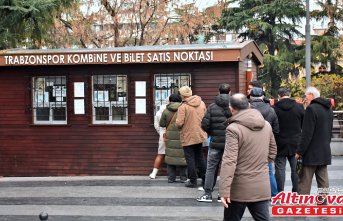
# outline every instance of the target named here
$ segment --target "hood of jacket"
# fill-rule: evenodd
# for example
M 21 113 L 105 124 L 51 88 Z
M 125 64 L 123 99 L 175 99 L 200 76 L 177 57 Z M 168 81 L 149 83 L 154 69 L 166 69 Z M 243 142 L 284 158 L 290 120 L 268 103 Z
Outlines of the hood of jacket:
M 331 101 L 328 99 L 323 98 L 319 97 L 311 101 L 311 104 L 316 103 L 317 103 L 328 109 L 332 108 L 331 107 Z
M 170 111 L 175 112 L 177 111 L 181 103 L 179 102 L 172 102 L 168 104 L 166 108 Z
M 251 103 L 252 107 L 255 109 L 259 110 L 263 117 L 266 118 L 268 115 L 270 111 L 271 106 L 269 106 L 271 105 L 266 103 L 261 99 L 256 99 L 258 100 L 253 100 Z
M 189 97 L 188 97 L 183 100 L 184 104 L 185 102 L 186 104 L 191 106 L 196 107 L 200 106 L 202 100 L 201 97 L 197 96 L 198 95 L 194 95 Z
M 250 130 L 257 131 L 262 130 L 265 124 L 265 121 L 263 117 L 259 111 L 254 109 L 245 109 L 247 110 L 242 110 L 233 115 L 229 120 L 229 123 L 236 123 L 244 126 L 250 129 Z
M 224 108 L 228 108 L 229 104 L 229 99 L 230 99 L 228 94 L 220 94 L 216 96 L 215 99 L 215 103 L 219 106 Z
M 286 111 L 291 109 L 296 105 L 296 101 L 292 99 L 288 98 L 283 98 L 285 99 L 282 99 L 275 104 L 275 106 L 281 109 Z

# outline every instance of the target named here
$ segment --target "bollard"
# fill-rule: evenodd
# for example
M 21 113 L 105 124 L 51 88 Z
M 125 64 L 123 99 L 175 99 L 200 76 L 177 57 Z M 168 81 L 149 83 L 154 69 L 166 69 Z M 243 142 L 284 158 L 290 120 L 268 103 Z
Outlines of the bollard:
M 44 212 L 41 212 L 39 215 L 39 219 L 42 221 L 44 221 L 48 220 L 48 213 Z

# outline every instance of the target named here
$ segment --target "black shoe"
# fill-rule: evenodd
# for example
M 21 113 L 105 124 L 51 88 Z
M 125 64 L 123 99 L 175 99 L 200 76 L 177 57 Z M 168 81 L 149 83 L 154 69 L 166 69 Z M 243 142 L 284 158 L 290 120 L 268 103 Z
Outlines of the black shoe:
M 221 198 L 219 194 L 218 192 L 217 201 L 218 202 L 220 203 L 221 202 Z
M 176 180 L 172 178 L 168 178 L 168 183 L 174 183 L 175 181 Z
M 197 201 L 200 202 L 212 202 L 212 196 L 208 194 L 204 194 L 203 196 L 197 198 Z
M 195 183 L 193 183 L 189 180 L 188 179 L 185 183 L 185 187 L 192 188 L 194 188 L 198 185 Z

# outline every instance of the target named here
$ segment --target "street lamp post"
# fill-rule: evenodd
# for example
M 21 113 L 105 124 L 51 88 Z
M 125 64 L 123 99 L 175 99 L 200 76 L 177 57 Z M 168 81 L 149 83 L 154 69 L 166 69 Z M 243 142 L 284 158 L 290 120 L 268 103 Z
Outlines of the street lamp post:
M 306 87 L 309 87 L 311 82 L 311 61 L 310 54 L 311 46 L 310 27 L 309 20 L 310 22 L 309 9 L 309 0 L 306 0 L 306 19 L 305 32 L 306 36 L 305 39 L 306 49 L 305 53 L 306 63 Z

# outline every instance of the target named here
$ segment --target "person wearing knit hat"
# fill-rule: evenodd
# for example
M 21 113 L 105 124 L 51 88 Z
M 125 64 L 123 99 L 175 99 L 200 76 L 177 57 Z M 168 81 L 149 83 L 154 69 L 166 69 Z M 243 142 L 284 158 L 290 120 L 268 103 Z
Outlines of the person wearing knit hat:
M 187 97 L 193 96 L 192 95 L 192 91 L 188 86 L 184 86 L 180 88 L 179 91 L 180 94 L 183 99 Z
M 257 87 L 253 87 L 250 92 L 250 97 L 260 97 L 264 96 L 262 88 Z
M 182 144 L 187 164 L 188 176 L 189 179 L 184 186 L 188 187 L 193 188 L 197 187 L 197 171 L 196 169 L 198 165 L 199 171 L 199 175 L 204 183 L 205 178 L 206 168 L 206 164 L 205 159 L 202 152 L 202 143 L 207 140 L 207 136 L 206 132 L 202 130 L 201 126 L 201 122 L 205 114 L 206 110 L 206 105 L 199 96 L 192 94 L 192 90 L 187 86 L 184 86 L 179 89 L 179 92 L 183 100 L 180 107 L 178 109 L 176 121 L 176 126 L 181 130 L 180 134 L 181 144 Z

